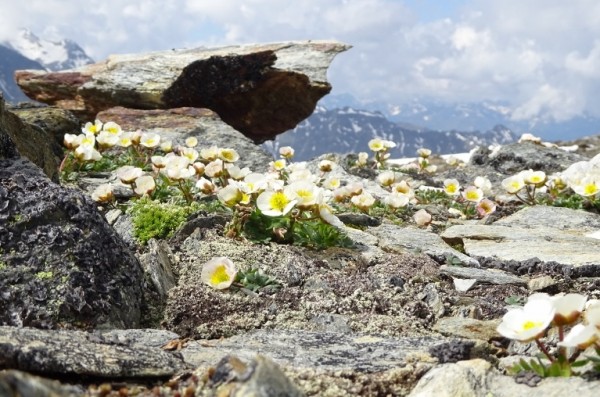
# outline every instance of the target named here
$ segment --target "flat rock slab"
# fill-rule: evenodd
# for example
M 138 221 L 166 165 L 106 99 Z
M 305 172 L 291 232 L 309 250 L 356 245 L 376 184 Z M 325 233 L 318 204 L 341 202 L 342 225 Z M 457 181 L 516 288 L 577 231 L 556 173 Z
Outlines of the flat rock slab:
M 211 49 L 203 48 L 111 56 L 106 61 L 60 72 L 32 71 L 17 71 L 15 77 L 19 86 L 32 99 L 71 110 L 83 118 L 92 119 L 99 111 L 116 106 L 143 109 L 163 109 L 183 107 L 209 108 L 217 112 L 224 121 L 254 140 L 261 142 L 293 128 L 312 113 L 318 100 L 332 90 L 325 76 L 330 62 L 339 53 L 351 47 L 335 41 L 300 41 L 294 42 L 232 46 Z
M 233 354 L 244 359 L 250 359 L 259 354 L 269 357 L 282 366 L 297 369 L 312 369 L 325 372 L 346 371 L 362 373 L 380 372 L 403 366 L 410 359 L 419 358 L 423 361 L 429 361 L 431 357 L 428 352 L 429 347 L 448 341 L 440 337 L 418 337 L 394 338 L 352 334 L 311 332 L 296 330 L 259 330 L 221 340 L 202 342 L 190 342 L 181 352 L 186 362 L 198 367 L 210 366 L 228 354 Z
M 434 327 L 434 330 L 448 337 L 457 337 L 471 339 L 478 339 L 487 341 L 500 336 L 496 329 L 500 322 L 500 320 L 479 320 L 470 318 L 456 317 L 443 317 L 438 320 Z
M 461 262 L 467 266 L 479 267 L 480 265 L 477 260 L 454 249 L 450 246 L 438 235 L 428 231 L 411 227 L 405 228 L 388 224 L 382 224 L 381 226 L 373 228 L 369 228 L 368 232 L 378 237 L 379 241 L 378 245 L 383 250 L 391 252 L 402 252 L 411 251 L 420 252 L 428 255 L 437 261 L 442 262 L 448 257 L 457 257 Z
M 480 283 L 500 285 L 510 284 L 515 285 L 527 285 L 527 281 L 517 276 L 495 269 L 484 269 L 455 266 L 442 265 L 440 268 L 440 272 L 457 278 L 466 279 L 473 279 Z
M 99 334 L 93 334 L 80 331 L 56 331 L 0 326 L 0 369 L 12 369 L 49 375 L 88 376 L 102 378 L 160 378 L 172 376 L 179 371 L 189 368 L 177 354 L 165 351 L 158 347 L 122 344 L 112 338 L 108 339 Z

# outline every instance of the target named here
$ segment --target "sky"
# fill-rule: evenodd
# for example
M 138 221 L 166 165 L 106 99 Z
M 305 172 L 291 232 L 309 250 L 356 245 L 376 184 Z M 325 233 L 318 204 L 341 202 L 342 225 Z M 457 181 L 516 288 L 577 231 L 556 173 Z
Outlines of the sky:
M 24 1 L 0 0 L 0 42 L 9 39 L 23 26 L 44 38 L 71 38 L 82 46 L 91 57 L 99 62 L 112 53 L 127 53 L 176 48 L 313 39 L 332 39 L 351 44 L 352 49 L 335 57 L 328 74 L 334 94 L 350 94 L 362 103 L 377 102 L 398 104 L 416 99 L 453 103 L 492 101 L 507 105 L 513 120 L 544 120 L 563 121 L 579 115 L 600 116 L 600 2 L 596 0 L 236 0 L 28 0 Z

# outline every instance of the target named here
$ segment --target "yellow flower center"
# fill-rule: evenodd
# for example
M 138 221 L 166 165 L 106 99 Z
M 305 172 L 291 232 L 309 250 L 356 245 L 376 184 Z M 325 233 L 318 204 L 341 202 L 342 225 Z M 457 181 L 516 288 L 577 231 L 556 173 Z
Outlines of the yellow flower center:
M 598 187 L 595 183 L 591 183 L 584 186 L 584 191 L 585 195 L 593 195 L 597 193 L 598 191 Z
M 537 327 L 541 327 L 542 325 L 542 323 L 538 321 L 539 322 L 530 321 L 526 321 L 523 325 L 523 331 L 527 331 Z
M 275 192 L 271 197 L 269 201 L 270 206 L 274 209 L 283 212 L 283 211 L 288 203 L 289 203 L 289 199 L 287 198 L 283 192 Z
M 299 197 L 302 198 L 306 199 L 307 198 L 311 198 L 312 196 L 312 192 L 308 190 L 299 190 L 296 192 Z
M 457 189 L 457 186 L 455 184 L 451 184 L 446 187 L 447 192 L 451 193 L 455 193 Z
M 479 196 L 477 191 L 467 191 L 466 194 L 466 198 L 469 200 L 476 200 L 480 197 Z
M 223 282 L 227 282 L 231 279 L 230 278 L 229 274 L 227 273 L 225 265 L 219 265 L 214 271 L 211 276 L 210 279 L 211 284 L 217 285 Z

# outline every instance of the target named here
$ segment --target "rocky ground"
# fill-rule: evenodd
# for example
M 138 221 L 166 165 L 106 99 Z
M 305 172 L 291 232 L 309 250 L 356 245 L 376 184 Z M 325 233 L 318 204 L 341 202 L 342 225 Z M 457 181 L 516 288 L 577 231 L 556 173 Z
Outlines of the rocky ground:
M 440 169 L 434 174 L 406 173 L 412 185 L 440 186 L 444 178 L 455 178 L 465 185 L 481 174 L 493 182 L 492 196 L 500 204 L 495 214 L 483 219 L 459 219 L 438 203 L 417 204 L 434 216 L 431 224 L 419 227 L 408 214 L 396 222 L 354 214 L 339 215 L 354 246 L 321 250 L 278 244 L 259 244 L 223 236 L 227 215 L 202 212 L 194 215 L 171 238 L 139 244 L 132 235 L 131 217 L 118 211 L 99 210 L 89 197 L 90 190 L 113 175 L 91 175 L 70 186 L 59 186 L 54 168 L 60 159 L 49 150 L 30 151 L 32 162 L 21 156 L 31 142 L 26 134 L 44 134 L 36 142 L 55 142 L 76 126 L 71 114 L 59 109 L 41 112 L 33 108 L 7 111 L 0 100 L 0 393 L 4 396 L 389 396 L 552 396 L 565 395 L 596 396 L 600 391 L 599 375 L 541 379 L 531 374 L 513 377 L 507 371 L 517 358 L 539 353 L 535 344 L 517 344 L 501 337 L 495 329 L 509 306 L 521 303 L 533 292 L 577 292 L 600 300 L 600 216 L 597 212 L 545 206 L 524 206 L 503 196 L 499 181 L 528 167 L 551 173 L 592 157 L 594 140 L 588 139 L 581 152 L 570 152 L 529 142 L 504 146 L 498 151 L 478 150 L 464 167 L 450 167 L 434 158 Z M 222 122 L 215 113 L 187 108 L 151 111 L 111 108 L 102 117 L 119 121 L 123 128 L 161 132 L 180 142 L 193 135 L 202 143 L 232 146 L 256 171 L 263 171 L 269 157 L 250 140 Z M 241 289 L 214 290 L 200 281 L 201 264 L 216 256 L 227 256 L 240 267 L 257 268 L 278 281 L 279 288 L 266 288 L 258 292 Z M 332 171 L 345 182 L 361 181 L 377 194 L 376 171 L 352 169 L 349 157 L 325 156 L 339 165 Z M 316 169 L 319 158 L 308 165 Z

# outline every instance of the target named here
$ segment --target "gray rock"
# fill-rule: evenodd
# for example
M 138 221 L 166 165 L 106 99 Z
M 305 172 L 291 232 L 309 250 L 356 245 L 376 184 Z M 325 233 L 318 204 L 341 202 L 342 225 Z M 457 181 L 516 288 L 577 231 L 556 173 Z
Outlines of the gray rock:
M 176 280 L 172 268 L 170 257 L 172 253 L 168 245 L 165 241 L 158 241 L 155 239 L 148 240 L 148 252 L 147 252 L 139 257 L 140 262 L 144 270 L 147 274 L 162 299 L 166 299 L 168 293 L 176 284 Z
M 576 210 L 568 208 L 556 207 L 541 205 L 525 207 L 513 214 L 499 220 L 493 224 L 514 227 L 519 227 L 527 229 L 546 228 L 551 228 L 581 235 L 600 230 L 600 215 L 582 210 Z
M 439 262 L 444 262 L 448 256 L 456 257 L 467 266 L 479 267 L 478 261 L 454 249 L 447 244 L 437 234 L 413 227 L 409 227 L 405 228 L 389 224 L 384 224 L 375 228 L 369 228 L 368 231 L 379 238 L 379 247 L 385 251 L 394 252 L 400 252 L 413 251 L 425 253 L 434 259 Z
M 487 341 L 493 338 L 500 337 L 496 330 L 496 329 L 500 322 L 496 320 L 479 320 L 470 318 L 456 317 L 443 317 L 438 320 L 433 329 L 445 336 L 456 337 L 471 339 L 478 339 Z
M 318 100 L 332 89 L 326 78 L 327 68 L 335 55 L 350 47 L 336 41 L 302 41 L 281 43 L 234 46 L 211 49 L 201 48 L 158 52 L 142 54 L 114 55 L 104 62 L 59 72 L 17 71 L 15 75 L 18 84 L 29 97 L 47 103 L 70 108 L 89 119 L 102 110 L 115 106 L 123 106 L 141 109 L 163 109 L 187 107 L 208 108 L 217 112 L 224 121 L 257 142 L 264 141 L 290 129 L 313 112 Z
M 342 371 L 350 371 L 359 373 L 378 372 L 401 366 L 411 357 L 419 356 L 427 358 L 429 348 L 444 341 L 442 337 L 417 337 L 393 338 L 368 335 L 299 331 L 301 330 L 257 330 L 244 334 L 208 343 L 190 342 L 181 351 L 185 361 L 195 366 L 207 366 L 229 354 L 233 354 L 243 359 L 251 359 L 258 353 L 269 357 L 282 366 L 300 369 L 316 369 L 329 372 Z
M 532 278 L 528 283 L 528 289 L 533 292 L 534 291 L 540 291 L 551 286 L 557 285 L 558 283 L 553 277 L 549 276 L 545 275 L 547 276 L 543 276 Z
M 0 324 L 48 328 L 61 327 L 108 327 L 115 328 L 134 327 L 139 324 L 142 295 L 142 270 L 136 258 L 97 210 L 95 205 L 89 198 L 77 191 L 64 188 L 51 182 L 36 166 L 24 159 L 12 160 L 0 160 L 0 262 Z
M 103 121 L 113 121 L 117 123 L 125 130 L 135 130 L 140 129 L 144 131 L 158 133 L 164 141 L 171 140 L 175 146 L 184 144 L 185 140 L 190 137 L 195 137 L 198 141 L 197 149 L 208 148 L 212 146 L 235 149 L 240 154 L 240 160 L 235 164 L 241 167 L 250 167 L 252 171 L 263 172 L 267 170 L 269 162 L 273 160 L 272 156 L 250 139 L 221 120 L 217 114 L 207 109 L 186 108 L 163 110 L 138 110 L 115 107 L 101 112 L 96 116 Z
M 526 281 L 519 277 L 499 270 L 495 270 L 473 268 L 457 266 L 442 265 L 440 268 L 441 273 L 464 279 L 474 279 L 480 283 L 484 283 L 500 285 L 508 284 L 519 285 L 527 285 Z
M 456 290 L 460 292 L 465 292 L 469 291 L 472 287 L 474 287 L 478 280 L 474 279 L 469 279 L 453 278 L 453 283 Z
M 41 374 L 71 376 L 90 376 L 102 378 L 158 378 L 170 376 L 188 367 L 179 356 L 156 347 L 138 345 L 132 346 L 115 341 L 106 340 L 101 334 L 94 334 L 78 331 L 54 331 L 0 326 L 0 369 L 15 369 Z
M 81 387 L 61 384 L 60 382 L 35 376 L 25 372 L 13 370 L 0 371 L 0 396 L 7 397 L 23 397 L 27 396 L 44 397 L 77 397 L 83 395 L 86 391 Z
M 476 359 L 452 364 L 445 364 L 435 368 L 424 375 L 409 395 L 409 397 L 486 397 L 490 396 L 501 397 L 527 396 L 532 397 L 560 397 L 575 394 L 582 397 L 590 397 L 597 396 L 600 389 L 600 381 L 587 381 L 579 377 L 561 378 L 547 378 L 542 380 L 534 387 L 515 382 L 515 378 L 501 374 L 496 370 L 492 368 L 489 362 L 480 359 Z

